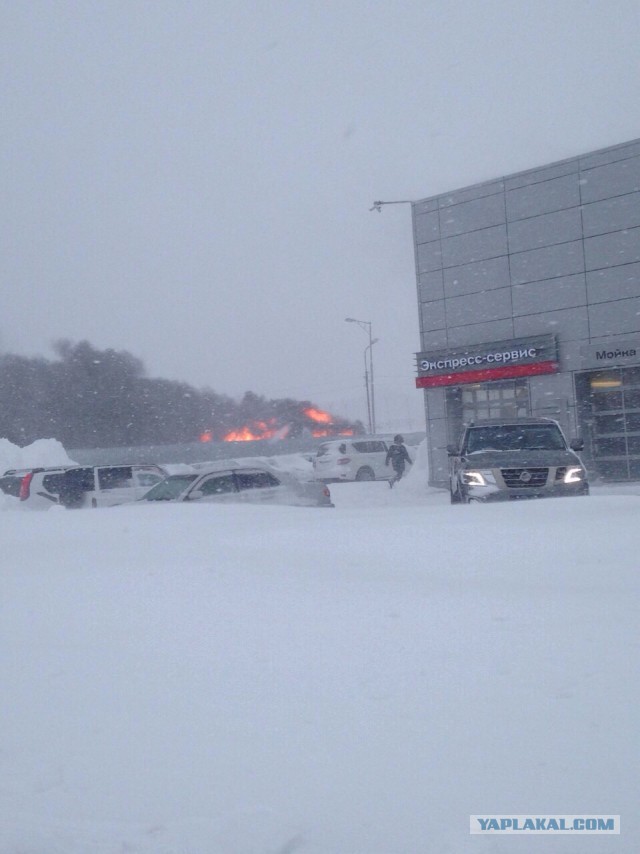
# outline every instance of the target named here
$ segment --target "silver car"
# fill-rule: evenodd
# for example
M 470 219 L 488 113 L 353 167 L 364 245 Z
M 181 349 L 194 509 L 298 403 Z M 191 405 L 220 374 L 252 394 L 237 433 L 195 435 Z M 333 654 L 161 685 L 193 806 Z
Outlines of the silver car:
M 588 495 L 589 489 L 586 469 L 576 452 L 583 448 L 582 440 L 577 439 L 568 444 L 557 422 L 546 418 L 523 418 L 510 421 L 484 421 L 469 425 L 465 428 L 459 447 L 449 445 L 451 503 L 486 502 L 546 497 Z
M 273 504 L 325 507 L 334 507 L 328 487 L 314 480 L 301 480 L 290 474 L 263 465 L 235 463 L 222 461 L 202 472 L 171 475 L 150 489 L 141 500 L 146 501 L 158 501 Z

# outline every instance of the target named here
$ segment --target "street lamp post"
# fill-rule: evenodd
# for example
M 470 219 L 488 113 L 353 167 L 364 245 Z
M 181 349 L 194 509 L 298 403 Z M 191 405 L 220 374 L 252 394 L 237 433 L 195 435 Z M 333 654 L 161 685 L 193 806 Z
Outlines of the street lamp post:
M 364 351 L 364 377 L 366 393 L 368 426 L 369 434 L 372 434 L 372 420 L 370 396 L 369 381 L 369 375 L 367 359 L 367 351 L 369 348 L 368 344 Z
M 376 431 L 375 400 L 374 391 L 374 376 L 373 372 L 372 349 L 373 345 L 378 342 L 379 338 L 373 338 L 370 343 L 365 349 L 365 365 L 366 363 L 366 359 L 367 349 L 369 352 L 369 370 L 371 399 L 371 404 L 370 433 L 375 435 Z
M 368 334 L 369 343 L 364 352 L 365 366 L 365 380 L 367 395 L 367 404 L 369 423 L 369 430 L 370 434 L 376 434 L 375 398 L 374 375 L 372 353 L 373 346 L 379 339 L 372 337 L 372 322 L 350 318 L 345 318 L 345 322 L 356 323 Z M 369 355 L 368 358 L 368 371 L 367 368 L 367 350 Z

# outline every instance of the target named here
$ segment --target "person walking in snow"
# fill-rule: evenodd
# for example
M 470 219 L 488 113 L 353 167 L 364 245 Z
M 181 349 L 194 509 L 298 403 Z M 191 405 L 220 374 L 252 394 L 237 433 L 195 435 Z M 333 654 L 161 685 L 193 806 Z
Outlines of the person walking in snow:
M 404 444 L 404 440 L 402 435 L 397 434 L 394 438 L 394 442 L 389 447 L 386 457 L 386 465 L 388 466 L 390 461 L 395 473 L 393 478 L 389 480 L 389 485 L 392 489 L 394 484 L 401 479 L 404 473 L 406 463 L 411 465 L 412 461 Z

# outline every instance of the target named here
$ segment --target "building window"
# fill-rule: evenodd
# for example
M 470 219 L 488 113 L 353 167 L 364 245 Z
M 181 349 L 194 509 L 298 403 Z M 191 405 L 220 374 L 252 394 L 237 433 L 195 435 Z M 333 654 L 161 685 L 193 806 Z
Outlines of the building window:
M 492 419 L 511 419 L 529 416 L 531 412 L 528 379 L 517 379 L 448 387 L 446 391 L 447 418 L 449 429 L 449 442 L 456 444 L 464 424 Z
M 576 393 L 580 426 L 585 442 L 585 456 L 596 473 L 604 479 L 613 480 L 640 479 L 640 368 L 631 367 L 576 374 Z

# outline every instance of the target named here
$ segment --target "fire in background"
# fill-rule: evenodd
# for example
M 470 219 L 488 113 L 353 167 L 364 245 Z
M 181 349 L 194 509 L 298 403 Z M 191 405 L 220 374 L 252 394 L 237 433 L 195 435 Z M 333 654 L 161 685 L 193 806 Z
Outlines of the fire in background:
M 363 426 L 358 422 L 352 422 L 310 405 L 304 404 L 296 407 L 293 411 L 290 405 L 286 407 L 286 411 L 277 416 L 270 415 L 264 418 L 248 419 L 239 425 L 225 428 L 208 428 L 201 433 L 200 442 L 221 441 L 232 442 L 261 440 L 270 439 L 274 440 L 299 437 L 309 435 L 315 438 L 355 435 L 365 432 Z

